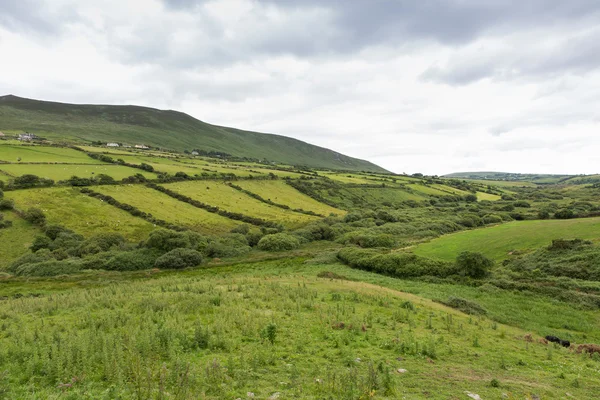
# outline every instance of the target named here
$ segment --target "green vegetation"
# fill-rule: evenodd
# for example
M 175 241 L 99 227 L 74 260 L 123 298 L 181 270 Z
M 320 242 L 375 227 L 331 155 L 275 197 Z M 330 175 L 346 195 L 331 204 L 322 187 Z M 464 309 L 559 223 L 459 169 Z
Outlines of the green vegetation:
M 67 180 L 74 176 L 82 178 L 91 178 L 100 174 L 105 174 L 117 180 L 121 180 L 124 178 L 140 173 L 149 179 L 157 178 L 155 174 L 124 166 L 112 165 L 59 165 L 27 164 L 20 165 L 14 164 L 0 164 L 0 171 L 13 177 L 30 174 L 56 181 Z
M 366 161 L 356 159 L 288 137 L 247 131 L 207 124 L 183 113 L 131 106 L 77 105 L 48 102 L 25 99 L 12 96 L 2 96 L 0 100 L 0 129 L 30 131 L 51 139 L 70 140 L 77 143 L 82 140 L 108 142 L 125 142 L 131 145 L 140 144 L 182 151 L 196 148 L 227 153 L 235 156 L 272 161 L 295 165 L 306 165 L 314 167 L 381 172 L 386 172 L 381 168 Z
M 569 239 L 575 238 L 590 239 L 600 239 L 600 218 L 587 218 L 585 219 L 540 221 L 517 221 L 487 228 L 460 232 L 438 238 L 420 245 L 415 249 L 415 253 L 421 256 L 436 258 L 444 260 L 452 260 L 462 251 L 476 251 L 496 260 L 500 260 L 508 257 L 510 253 L 527 251 L 547 245 L 554 239 L 560 238 Z

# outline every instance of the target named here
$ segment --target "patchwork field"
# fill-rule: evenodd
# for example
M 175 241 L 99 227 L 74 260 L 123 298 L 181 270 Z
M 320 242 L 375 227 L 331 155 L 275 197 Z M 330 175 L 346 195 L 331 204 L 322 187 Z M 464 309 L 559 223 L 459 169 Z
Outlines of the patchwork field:
M 583 219 L 557 220 L 516 221 L 486 228 L 482 228 L 450 234 L 419 245 L 414 250 L 414 254 L 451 261 L 462 251 L 472 251 L 481 253 L 496 260 L 507 258 L 510 252 L 519 251 L 526 251 L 550 244 L 553 239 L 575 239 L 573 238 L 596 240 L 600 239 L 600 218 L 587 218 Z
M 0 269 L 4 268 L 15 259 L 27 252 L 35 236 L 41 233 L 41 230 L 22 219 L 12 212 L 10 213 L 5 213 L 5 219 L 13 222 L 12 226 L 4 229 L 0 229 Z
M 435 187 L 416 183 L 417 184 L 410 184 L 406 186 L 408 188 L 414 191 L 427 195 L 439 196 L 443 196 L 452 195 L 452 191 L 444 186 L 440 186 L 445 190 L 441 190 Z
M 105 164 L 100 161 L 92 159 L 82 152 L 68 148 L 51 147 L 45 146 L 23 145 L 5 145 L 0 142 L 0 161 L 15 163 L 19 162 L 24 163 L 76 163 L 99 164 Z
M 73 176 L 77 176 L 81 178 L 90 178 L 96 175 L 105 174 L 110 176 L 117 180 L 138 174 L 142 174 L 149 179 L 155 179 L 157 175 L 140 169 L 117 165 L 104 164 L 98 165 L 90 165 L 42 164 L 0 164 L 0 171 L 8 175 L 15 177 L 27 174 L 32 174 L 44 178 L 52 179 L 56 181 L 69 179 Z
M 60 224 L 86 237 L 101 232 L 117 232 L 132 241 L 138 241 L 144 239 L 154 229 L 153 225 L 139 218 L 133 217 L 128 213 L 117 208 L 82 194 L 76 188 L 44 188 L 12 191 L 5 193 L 5 197 L 14 200 L 16 208 L 23 210 L 33 207 L 39 208 L 45 213 L 49 224 Z
M 276 203 L 286 205 L 294 209 L 302 209 L 306 211 L 311 211 L 326 216 L 332 214 L 343 215 L 347 212 L 319 202 L 300 192 L 284 182 L 279 180 L 248 180 L 236 182 L 235 184 L 266 199 L 268 199 Z
M 480 200 L 496 201 L 501 199 L 501 196 L 496 195 L 483 192 L 478 192 L 476 193 L 478 200 L 482 201 Z
M 266 204 L 234 189 L 221 182 L 181 182 L 163 186 L 175 191 L 207 204 L 217 206 L 224 210 L 260 218 L 270 221 L 278 222 L 288 227 L 293 227 L 301 225 L 308 222 L 317 220 L 319 218 L 286 210 Z
M 393 204 L 408 200 L 419 201 L 426 200 L 425 196 L 411 191 L 411 189 L 391 188 L 376 188 L 355 187 L 351 188 L 344 188 L 332 190 L 323 190 L 319 192 L 321 196 L 328 199 L 341 207 L 348 208 L 359 207 L 367 203 L 372 204 L 380 203 Z M 412 187 L 409 184 L 407 188 Z
M 111 196 L 120 202 L 129 204 L 138 208 L 142 211 L 152 214 L 155 217 L 175 224 L 182 225 L 201 233 L 210 234 L 217 234 L 226 233 L 241 223 L 204 210 L 183 202 L 177 200 L 162 193 L 142 185 L 121 185 L 119 186 L 105 186 L 93 188 L 96 191 Z

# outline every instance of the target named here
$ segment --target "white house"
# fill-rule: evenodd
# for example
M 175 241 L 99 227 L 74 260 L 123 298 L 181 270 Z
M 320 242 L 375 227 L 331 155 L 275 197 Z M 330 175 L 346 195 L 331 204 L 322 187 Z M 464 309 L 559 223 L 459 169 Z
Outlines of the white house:
M 119 147 L 119 144 L 117 143 L 107 143 L 107 145 L 105 146 L 110 147 Z
M 18 140 L 25 141 L 30 141 L 34 139 L 37 139 L 37 137 L 35 134 L 29 133 L 25 133 L 23 134 L 19 134 L 18 136 Z
M 141 144 L 142 145 L 135 145 L 134 147 L 138 149 L 149 149 L 149 147 L 145 145 Z
M 200 154 L 196 151 L 192 151 L 191 154 L 195 156 L 199 155 Z

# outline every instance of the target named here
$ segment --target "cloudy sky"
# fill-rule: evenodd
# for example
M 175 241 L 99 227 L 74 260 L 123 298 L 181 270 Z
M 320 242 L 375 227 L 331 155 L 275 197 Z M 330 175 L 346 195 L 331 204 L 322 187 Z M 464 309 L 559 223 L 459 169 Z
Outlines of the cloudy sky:
M 211 123 L 290 136 L 368 160 L 396 172 L 442 174 L 451 172 L 485 170 L 544 173 L 599 173 L 600 165 L 600 2 L 593 0 L 216 0 L 0 0 L 0 93 L 47 100 L 80 103 L 133 104 L 180 110 Z

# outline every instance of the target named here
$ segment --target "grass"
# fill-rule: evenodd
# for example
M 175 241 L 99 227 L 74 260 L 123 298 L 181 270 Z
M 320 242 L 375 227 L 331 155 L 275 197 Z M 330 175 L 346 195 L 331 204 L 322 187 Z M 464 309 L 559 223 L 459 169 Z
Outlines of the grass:
M 52 179 L 56 181 L 69 179 L 73 176 L 77 176 L 81 178 L 90 178 L 99 174 L 105 174 L 111 176 L 116 180 L 135 175 L 139 173 L 150 179 L 156 179 L 156 174 L 147 172 L 139 169 L 116 165 L 109 165 L 105 164 L 99 165 L 64 165 L 56 164 L 52 165 L 30 164 L 0 164 L 0 170 L 6 174 L 15 177 L 27 174 L 32 174 L 40 177 Z
M 501 199 L 501 196 L 496 195 L 483 192 L 478 192 L 476 193 L 478 201 L 485 200 L 492 201 L 496 201 Z
M 394 290 L 404 282 L 359 272 L 362 280 L 376 280 L 378 284 L 318 278 L 317 274 L 329 268 L 353 278 L 357 272 L 337 265 L 303 264 L 301 260 L 293 259 L 196 270 L 180 273 L 160 273 L 136 279 L 67 289 L 60 293 L 0 301 L 0 313 L 3 317 L 3 334 L 0 338 L 0 365 L 6 398 L 154 398 L 195 399 L 248 398 L 250 392 L 256 398 L 382 398 L 452 398 L 467 391 L 492 399 L 506 392 L 519 399 L 534 394 L 545 399 L 564 398 L 566 392 L 583 399 L 600 390 L 598 362 L 562 349 L 522 340 L 527 331 L 497 323 L 486 318 L 471 317 L 421 297 Z M 95 281 L 93 276 L 81 278 L 85 281 Z M 500 387 L 489 383 L 496 378 Z M 64 280 L 55 281 L 64 288 Z
M 155 217 L 176 224 L 188 227 L 198 232 L 208 234 L 220 234 L 228 232 L 236 226 L 240 225 L 241 223 L 195 207 L 189 204 L 182 202 L 157 191 L 141 185 L 127 185 L 123 186 L 111 186 L 95 187 L 94 190 L 113 197 L 120 202 L 132 205 L 147 213 L 151 213 Z
M 295 209 L 302 209 L 306 211 L 312 211 L 319 214 L 327 216 L 331 214 L 343 215 L 347 212 L 319 202 L 300 192 L 284 182 L 279 180 L 262 180 L 258 181 L 250 180 L 244 181 L 236 182 L 237 185 L 264 198 L 279 204 L 283 204 Z
M 19 217 L 14 212 L 6 213 L 5 211 L 4 215 L 6 220 L 10 220 L 13 222 L 12 226 L 8 228 L 0 229 L 0 269 L 4 268 L 11 262 L 22 255 L 28 252 L 29 247 L 36 235 L 41 233 L 40 229 L 32 225 Z
M 155 147 L 180 151 L 198 149 L 224 152 L 236 156 L 263 159 L 296 165 L 305 165 L 322 168 L 384 172 L 385 170 L 369 162 L 342 155 L 336 152 L 283 136 L 247 131 L 207 124 L 181 112 L 160 110 L 150 108 L 131 106 L 77 105 L 38 101 L 3 95 L 0 99 L 0 131 L 26 130 L 55 141 L 69 141 L 80 144 L 88 144 L 93 141 L 129 143 L 129 145 L 144 144 Z
M 287 227 L 297 227 L 309 222 L 317 220 L 319 218 L 283 209 L 263 203 L 220 182 L 197 182 L 183 182 L 165 185 L 164 186 L 170 189 L 210 205 L 217 206 L 227 211 L 240 213 L 254 217 L 281 223 Z
M 441 189 L 439 184 L 438 187 L 430 186 L 425 185 L 416 183 L 417 184 L 411 184 L 407 186 L 409 188 L 414 191 L 427 195 L 440 196 L 445 196 L 455 194 L 448 188 L 442 187 Z
M 510 252 L 519 251 L 526 251 L 550 244 L 553 239 L 562 238 L 566 239 L 575 238 L 596 240 L 600 238 L 600 218 L 587 218 L 583 219 L 555 220 L 516 221 L 491 227 L 472 230 L 449 234 L 420 245 L 413 250 L 418 255 L 446 260 L 454 260 L 461 251 L 477 251 L 497 261 L 508 257 Z
M 101 161 L 95 160 L 89 157 L 83 152 L 67 148 L 52 147 L 46 146 L 24 145 L 5 145 L 0 142 L 0 161 L 15 163 L 75 163 L 98 164 L 103 164 Z
M 6 198 L 14 199 L 17 208 L 23 210 L 33 207 L 39 208 L 46 214 L 48 223 L 53 224 L 60 224 L 87 237 L 100 232 L 116 232 L 121 234 L 126 238 L 132 241 L 138 241 L 146 238 L 150 231 L 154 229 L 153 225 L 139 218 L 133 217 L 128 213 L 105 203 L 82 194 L 76 188 L 44 188 L 13 191 L 4 193 Z

